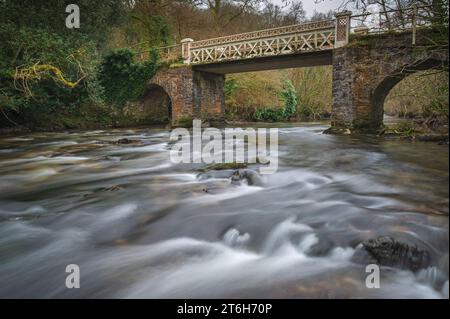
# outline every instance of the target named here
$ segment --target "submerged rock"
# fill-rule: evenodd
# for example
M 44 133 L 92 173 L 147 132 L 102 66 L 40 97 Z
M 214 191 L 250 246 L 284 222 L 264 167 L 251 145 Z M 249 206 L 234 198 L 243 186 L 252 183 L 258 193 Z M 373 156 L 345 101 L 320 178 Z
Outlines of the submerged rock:
M 410 270 L 415 272 L 421 269 L 424 269 L 430 266 L 431 258 L 429 252 L 416 246 L 413 246 L 403 242 L 397 241 L 392 238 L 387 236 L 383 236 L 375 239 L 370 239 L 361 243 L 357 248 L 352 259 L 355 262 L 365 264 L 369 264 L 373 263 L 382 266 L 387 266 Z
M 249 185 L 256 186 L 262 186 L 263 184 L 261 177 L 258 173 L 252 170 L 248 169 L 239 169 L 234 172 L 231 177 L 231 182 L 234 184 L 239 184 L 243 182 L 245 182 Z
M 438 134 L 424 134 L 422 135 L 418 135 L 414 138 L 418 141 L 429 142 L 436 142 L 443 145 L 446 143 L 448 144 L 448 135 Z
M 335 127 L 331 127 L 327 129 L 323 132 L 323 134 L 338 135 L 351 135 L 352 133 L 350 129 L 348 128 Z
M 112 185 L 114 186 L 107 187 L 102 190 L 105 191 L 109 191 L 107 192 L 117 191 L 123 189 L 118 185 Z
M 116 141 L 117 144 L 142 144 L 142 141 L 138 140 L 136 140 L 125 138 L 123 138 Z
M 261 176 L 255 171 L 248 169 L 239 169 L 237 170 L 232 170 L 210 171 L 205 173 L 201 173 L 196 177 L 200 180 L 215 179 L 215 178 L 224 179 L 230 179 L 231 183 L 235 185 L 239 185 L 243 183 L 254 186 L 263 186 L 263 182 Z
M 229 179 L 235 171 L 233 170 L 223 170 L 221 171 L 210 171 L 198 174 L 197 177 L 199 180 L 218 179 Z
M 72 155 L 86 152 L 95 151 L 105 146 L 97 143 L 93 143 L 91 144 L 82 144 L 66 145 L 59 147 L 57 151 L 52 157 L 59 156 L 67 155 Z
M 442 140 L 438 142 L 438 145 L 449 145 L 449 139 L 448 137 L 444 140 Z
M 122 189 L 122 187 L 118 185 L 112 185 L 112 186 L 101 188 L 95 190 L 91 192 L 84 195 L 83 197 L 86 198 L 90 198 L 95 196 L 99 193 L 104 192 L 114 192 L 118 191 Z
M 238 169 L 247 168 L 248 164 L 246 163 L 239 163 L 234 162 L 230 163 L 217 163 L 211 164 L 207 166 L 200 169 L 198 170 L 204 172 L 214 170 L 223 170 Z

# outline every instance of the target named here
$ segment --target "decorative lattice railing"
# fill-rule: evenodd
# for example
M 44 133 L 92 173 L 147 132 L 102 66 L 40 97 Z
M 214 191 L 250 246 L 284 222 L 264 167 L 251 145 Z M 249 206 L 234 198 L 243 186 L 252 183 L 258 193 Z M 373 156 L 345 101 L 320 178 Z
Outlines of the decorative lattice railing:
M 348 34 L 350 25 L 349 21 L 351 13 L 343 13 L 333 20 L 320 21 L 269 29 L 197 41 L 190 39 L 184 39 L 182 42 L 182 52 L 183 58 L 186 64 L 214 63 L 218 62 L 295 53 L 309 51 L 329 50 L 346 43 L 348 40 Z
M 350 32 L 358 34 L 380 33 L 407 30 L 412 30 L 412 44 L 415 45 L 416 30 L 421 27 L 430 25 L 430 18 L 434 13 L 429 6 L 414 6 L 398 10 L 393 10 L 355 15 L 348 11 L 336 14 L 336 18 L 332 20 L 320 21 L 275 28 L 256 31 L 197 41 L 188 38 L 181 41 L 182 44 L 159 48 L 163 57 L 171 58 L 182 56 L 185 64 L 215 63 L 220 62 L 297 53 L 313 51 L 329 50 L 344 46 L 348 43 Z

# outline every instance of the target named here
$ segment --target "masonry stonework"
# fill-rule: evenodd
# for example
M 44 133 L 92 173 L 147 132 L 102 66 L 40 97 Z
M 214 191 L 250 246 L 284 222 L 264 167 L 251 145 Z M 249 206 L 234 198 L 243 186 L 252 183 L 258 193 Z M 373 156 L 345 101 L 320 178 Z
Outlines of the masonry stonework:
M 150 92 L 154 86 L 161 87 L 167 94 L 170 99 L 171 107 L 171 122 L 175 125 L 197 118 L 203 120 L 216 119 L 222 116 L 224 109 L 224 75 L 214 74 L 196 71 L 187 65 L 186 67 L 171 68 L 159 70 L 150 81 L 148 87 Z M 156 100 L 147 101 L 144 95 L 143 103 L 156 103 Z M 150 98 L 154 95 L 146 95 Z
M 332 128 L 341 129 L 374 133 L 380 130 L 383 125 L 383 108 L 385 99 L 392 88 L 406 76 L 417 71 L 424 70 L 448 64 L 448 49 L 423 49 L 426 39 L 434 36 L 429 33 L 418 33 L 416 39 L 417 46 L 412 46 L 411 40 L 412 36 L 410 32 L 397 32 L 384 34 L 357 36 L 346 46 L 334 49 L 332 53 L 333 81 Z M 167 111 L 173 125 L 190 122 L 194 118 L 205 120 L 220 119 L 224 111 L 224 89 L 225 75 L 200 71 L 195 67 L 185 66 L 159 70 L 153 78 L 149 81 L 147 89 L 141 102 L 142 108 L 157 115 L 155 108 L 159 109 L 161 114 Z M 299 55 L 291 59 L 294 61 L 303 57 Z M 164 92 L 168 95 L 164 99 Z
M 377 132 L 383 125 L 383 107 L 385 99 L 392 88 L 406 76 L 417 71 L 424 70 L 439 66 L 443 63 L 448 63 L 448 50 L 429 50 L 419 49 L 429 34 L 418 34 L 417 41 L 418 47 L 411 46 L 411 32 L 357 37 L 346 46 L 333 50 L 333 89 L 332 126 L 336 128 L 349 128 L 369 132 Z

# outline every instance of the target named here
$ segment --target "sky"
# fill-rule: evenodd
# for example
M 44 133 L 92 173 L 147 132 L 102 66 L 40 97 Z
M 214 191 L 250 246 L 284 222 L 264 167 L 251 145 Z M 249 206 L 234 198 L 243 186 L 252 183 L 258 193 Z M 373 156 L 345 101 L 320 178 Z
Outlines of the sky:
M 320 3 L 316 3 L 315 4 L 316 0 L 303 0 L 303 6 L 307 14 L 307 16 L 311 16 L 313 14 L 314 10 L 325 13 L 329 11 L 330 10 L 336 11 L 343 1 L 344 0 L 322 0 L 318 2 Z M 270 0 L 275 4 L 281 5 L 282 4 L 282 0 Z

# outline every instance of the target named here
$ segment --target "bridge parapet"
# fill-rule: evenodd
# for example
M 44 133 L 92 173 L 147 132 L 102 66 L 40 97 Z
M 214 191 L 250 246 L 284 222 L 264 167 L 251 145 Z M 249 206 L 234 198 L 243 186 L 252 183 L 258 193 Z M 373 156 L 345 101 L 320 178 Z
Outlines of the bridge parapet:
M 344 12 L 335 19 L 307 23 L 250 32 L 216 38 L 197 41 L 193 41 L 189 39 L 182 40 L 186 53 L 183 57 L 186 64 L 191 64 L 212 63 L 224 61 L 263 57 L 312 51 L 329 50 L 344 45 L 348 42 L 348 35 L 350 28 L 350 22 L 351 12 Z
M 173 59 L 175 52 L 177 59 L 181 56 L 185 64 L 205 64 L 237 60 L 309 52 L 329 50 L 343 47 L 349 43 L 350 32 L 360 35 L 412 30 L 412 44 L 415 45 L 416 29 L 431 26 L 430 5 L 424 6 L 414 6 L 397 10 L 391 10 L 374 13 L 370 12 L 354 15 L 349 10 L 335 14 L 335 19 L 305 23 L 262 30 L 196 41 L 189 38 L 182 40 L 181 44 L 158 48 L 163 55 Z

